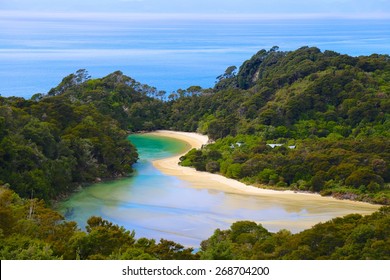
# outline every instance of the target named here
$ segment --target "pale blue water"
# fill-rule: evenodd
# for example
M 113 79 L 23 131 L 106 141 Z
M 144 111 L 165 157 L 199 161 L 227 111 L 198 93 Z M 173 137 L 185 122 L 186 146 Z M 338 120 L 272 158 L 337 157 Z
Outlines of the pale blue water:
M 114 223 L 121 225 L 130 230 L 135 230 L 137 238 L 144 237 L 153 238 L 158 241 L 162 238 L 175 241 L 188 246 L 198 247 L 201 241 L 208 238 L 218 228 L 227 229 L 233 221 L 246 219 L 266 221 L 284 219 L 295 220 L 300 218 L 304 219 L 307 211 L 303 209 L 292 211 L 257 198 L 211 190 L 191 188 L 189 184 L 172 176 L 166 176 L 152 166 L 151 160 L 168 157 L 188 149 L 188 145 L 184 142 L 168 138 L 146 135 L 131 135 L 130 140 L 137 146 L 140 156 L 140 161 L 134 166 L 136 170 L 135 174 L 130 178 L 95 184 L 83 189 L 58 205 L 58 210 L 64 214 L 67 219 L 76 221 L 83 230 L 90 216 L 100 216 Z M 269 228 L 277 231 L 278 227 L 270 226 Z
M 376 53 L 390 54 L 390 20 L 281 20 L 241 19 L 221 20 L 199 19 L 165 20 L 149 18 L 145 19 L 128 17 L 108 18 L 101 17 L 71 18 L 52 17 L 34 18 L 9 16 L 0 19 L 0 94 L 4 96 L 14 95 L 28 97 L 37 92 L 45 92 L 58 84 L 65 75 L 72 73 L 81 68 L 86 68 L 93 77 L 101 77 L 119 69 L 139 81 L 169 92 L 194 85 L 205 87 L 212 87 L 215 81 L 215 77 L 224 72 L 227 67 L 233 65 L 239 66 L 260 49 L 268 49 L 277 44 L 281 50 L 293 50 L 302 46 L 316 46 L 323 50 L 328 49 L 355 56 Z
M 114 223 L 121 225 L 130 230 L 136 230 L 136 238 L 143 237 L 152 238 L 158 241 L 162 238 L 178 242 L 186 246 L 199 247 L 201 241 L 207 239 L 217 228 L 226 229 L 235 221 L 242 220 L 250 220 L 262 223 L 269 231 L 276 231 L 285 228 L 295 232 L 303 230 L 320 221 L 326 221 L 335 217 L 357 212 L 364 213 L 371 213 L 374 208 L 338 201 L 321 201 L 307 197 L 306 201 L 291 199 L 286 199 L 276 196 L 253 196 L 220 191 L 211 189 L 213 182 L 210 181 L 210 189 L 192 187 L 189 183 L 172 176 L 166 176 L 152 166 L 151 160 L 170 156 L 179 153 L 188 148 L 186 143 L 168 138 L 146 135 L 131 135 L 130 140 L 137 146 L 140 156 L 140 161 L 135 165 L 136 173 L 130 178 L 91 185 L 72 196 L 58 205 L 58 209 L 70 220 L 75 220 L 83 230 L 87 220 L 90 216 L 100 216 Z

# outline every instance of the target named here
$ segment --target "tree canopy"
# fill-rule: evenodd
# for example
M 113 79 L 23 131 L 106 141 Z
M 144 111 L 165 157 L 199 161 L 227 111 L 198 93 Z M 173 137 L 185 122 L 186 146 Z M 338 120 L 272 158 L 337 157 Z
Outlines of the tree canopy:
M 322 52 L 316 47 L 303 47 L 295 51 L 283 52 L 275 47 L 268 51 L 262 50 L 243 63 L 236 75 L 222 75 L 212 92 L 190 98 L 174 100 L 171 105 L 173 109 L 171 117 L 175 119 L 175 129 L 195 130 L 206 134 L 216 142 L 205 147 L 200 151 L 192 151 L 182 158 L 182 165 L 218 173 L 250 184 L 306 191 L 312 191 L 343 198 L 355 199 L 383 204 L 390 204 L 390 141 L 390 112 L 389 108 L 390 56 L 374 54 L 370 56 L 352 57 L 329 51 Z M 214 157 L 215 153 L 220 154 L 218 158 Z
M 197 254 L 177 243 L 165 240 L 134 239 L 134 233 L 99 217 L 90 217 L 86 231 L 79 230 L 75 223 L 64 221 L 62 216 L 46 207 L 49 201 L 63 197 L 82 185 L 105 179 L 129 175 L 138 157 L 136 149 L 126 138 L 132 132 L 166 129 L 205 133 L 215 142 L 197 150 L 192 150 L 181 158 L 181 164 L 236 179 L 256 186 L 317 192 L 345 199 L 359 200 L 388 205 L 390 201 L 390 56 L 376 54 L 354 57 L 311 47 L 286 52 L 274 47 L 269 50 L 261 50 L 239 67 L 230 66 L 218 77 L 214 88 L 204 89 L 196 85 L 170 93 L 140 83 L 118 71 L 102 78 L 92 79 L 86 70 L 82 69 L 64 78 L 61 83 L 46 94 L 37 93 L 29 100 L 17 97 L 0 98 L 0 204 L 0 259 L 292 259 L 389 259 L 389 208 L 385 207 L 370 216 L 351 215 L 324 223 L 297 234 L 283 230 L 271 234 L 261 225 L 248 221 L 237 222 L 228 230 L 216 230 L 213 235 L 202 243 L 201 250 Z

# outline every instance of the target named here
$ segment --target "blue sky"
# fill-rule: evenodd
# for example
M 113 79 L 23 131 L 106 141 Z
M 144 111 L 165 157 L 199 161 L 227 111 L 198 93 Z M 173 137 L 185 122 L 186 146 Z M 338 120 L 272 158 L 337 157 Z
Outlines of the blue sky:
M 340 17 L 384 17 L 388 18 L 390 14 L 390 0 L 277 0 L 187 0 L 106 0 L 60 0 L 56 1 L 50 0 L 8 0 L 6 1 L 0 1 L 0 10 L 24 11 L 35 12 L 94 12 L 115 13 L 119 12 L 124 13 L 184 13 L 207 14 L 278 14 L 303 16 L 312 15 L 320 15 Z

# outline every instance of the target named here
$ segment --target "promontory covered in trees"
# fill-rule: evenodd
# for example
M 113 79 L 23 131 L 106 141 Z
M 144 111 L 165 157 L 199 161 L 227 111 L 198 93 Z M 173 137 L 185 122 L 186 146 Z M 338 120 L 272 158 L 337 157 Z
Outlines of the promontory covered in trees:
M 88 221 L 87 233 L 80 231 L 74 223 L 62 221 L 62 216 L 46 207 L 56 199 L 60 199 L 85 184 L 130 175 L 138 156 L 136 149 L 126 138 L 129 133 L 162 129 L 199 132 L 207 135 L 214 141 L 200 150 L 192 150 L 180 160 L 182 165 L 226 176 L 255 186 L 315 192 L 336 197 L 386 205 L 390 202 L 390 56 L 375 54 L 368 56 L 353 57 L 312 47 L 303 47 L 295 51 L 280 51 L 276 46 L 269 50 L 261 50 L 240 67 L 230 66 L 218 79 L 213 89 L 205 89 L 195 86 L 168 93 L 138 82 L 118 71 L 103 78 L 91 79 L 83 69 L 64 78 L 61 83 L 46 94 L 37 94 L 28 100 L 18 97 L 0 98 L 0 186 L 0 258 L 90 258 L 152 258 L 163 259 L 202 258 L 206 259 L 277 258 L 386 258 L 390 255 L 389 212 L 386 207 L 370 216 L 353 215 L 328 222 L 298 234 L 286 232 L 270 233 L 261 226 L 248 222 L 238 222 L 228 231 L 218 231 L 202 244 L 200 252 L 196 254 L 178 244 L 164 240 L 159 243 L 146 239 L 135 240 L 131 232 L 96 217 Z M 114 243 L 113 236 L 120 236 L 121 242 Z M 31 203 L 35 203 L 35 211 L 31 213 Z

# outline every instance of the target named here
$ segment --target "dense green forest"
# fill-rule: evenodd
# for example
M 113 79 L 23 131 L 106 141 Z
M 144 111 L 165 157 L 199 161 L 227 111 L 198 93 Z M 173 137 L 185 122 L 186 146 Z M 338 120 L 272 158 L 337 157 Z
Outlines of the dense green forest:
M 363 259 L 390 259 L 390 207 L 383 207 L 377 212 L 368 216 L 350 215 L 317 225 L 300 233 L 294 234 L 286 230 L 282 230 L 276 233 L 271 233 L 261 226 L 253 222 L 245 221 L 234 223 L 229 230 L 218 230 L 208 239 L 202 242 L 200 250 L 195 253 L 192 248 L 185 248 L 181 245 L 174 242 L 162 239 L 158 243 L 152 239 L 141 238 L 135 239 L 134 232 L 97 217 L 91 217 L 88 221 L 85 231 L 81 231 L 74 222 L 64 221 L 63 217 L 53 210 L 46 208 L 44 202 L 37 199 L 22 199 L 14 192 L 5 186 L 0 186 L 0 259 L 27 259 L 31 260 L 48 259 L 112 259 L 117 260 L 162 259 L 166 260 L 181 259 L 185 260 L 208 259 Z
M 34 196 L 48 200 L 70 191 L 81 183 L 129 174 L 137 156 L 135 150 L 125 139 L 125 133 L 161 129 L 203 132 L 216 142 L 199 151 L 192 151 L 182 159 L 182 164 L 211 172 L 215 172 L 254 185 L 318 192 L 328 195 L 383 204 L 390 204 L 390 98 L 390 56 L 384 55 L 353 57 L 329 51 L 322 52 L 317 48 L 304 47 L 295 51 L 283 52 L 274 47 L 269 51 L 261 50 L 239 68 L 231 66 L 218 79 L 214 88 L 205 90 L 195 85 L 169 94 L 138 82 L 118 71 L 99 79 L 91 79 L 83 69 L 64 78 L 62 82 L 46 94 L 36 94 L 29 100 L 18 98 L 0 98 L 0 181 L 7 183 L 22 197 Z M 268 144 L 279 144 L 274 149 Z
M 154 88 L 138 83 L 120 72 L 113 73 L 104 78 L 91 80 L 85 70 L 80 70 L 66 77 L 61 83 L 46 94 L 35 94 L 29 101 L 18 97 L 0 98 L 0 183 L 9 184 L 20 196 L 42 198 L 48 201 L 66 195 L 81 185 L 107 178 L 111 179 L 130 174 L 132 165 L 137 161 L 138 155 L 134 147 L 127 139 L 128 131 L 150 130 L 158 126 L 159 120 L 165 120 L 160 110 L 162 101 L 156 98 L 160 93 Z
M 305 47 L 292 52 L 279 52 L 276 47 L 268 51 L 262 50 L 241 66 L 236 75 L 234 67 L 229 67 L 224 74 L 220 76 L 212 94 L 208 93 L 179 99 L 172 103 L 172 115 L 177 125 L 175 129 L 183 128 L 207 134 L 217 142 L 199 151 L 190 151 L 182 160 L 182 165 L 194 167 L 199 170 L 214 172 L 255 185 L 319 192 L 326 195 L 385 204 L 390 203 L 390 64 L 390 57 L 386 55 L 376 55 L 357 57 L 342 55 L 329 51 L 322 52 L 318 49 Z
M 180 160 L 183 165 L 233 178 L 255 186 L 316 192 L 344 199 L 359 200 L 388 205 L 390 200 L 390 56 L 384 55 L 353 57 L 311 47 L 285 52 L 274 47 L 268 51 L 262 49 L 240 67 L 231 66 L 219 77 L 213 89 L 192 86 L 169 94 L 138 82 L 118 71 L 102 78 L 92 79 L 84 69 L 64 78 L 61 83 L 46 94 L 36 94 L 29 100 L 17 97 L 0 98 L 0 186 L 0 255 L 0 259 L 253 259 L 261 258 L 270 259 L 366 259 L 389 258 L 389 209 L 385 207 L 370 216 L 351 215 L 333 220 L 297 234 L 283 230 L 277 233 L 270 233 L 261 226 L 250 222 L 240 222 L 233 224 L 230 230 L 217 230 L 214 235 L 202 243 L 202 249 L 196 254 L 180 245 L 166 240 L 157 241 L 141 238 L 136 240 L 133 233 L 98 217 L 89 218 L 86 231 L 80 231 L 75 223 L 64 221 L 60 215 L 46 206 L 54 199 L 60 199 L 85 184 L 130 175 L 138 157 L 136 149 L 127 139 L 128 133 L 161 129 L 199 132 L 208 135 L 213 142 L 199 150 L 192 150 Z
M 83 183 L 90 183 L 105 178 L 113 178 L 129 174 L 132 170 L 131 166 L 137 160 L 138 156 L 134 146 L 126 140 L 127 132 L 121 128 L 120 122 L 107 114 L 96 104 L 85 101 L 74 92 L 72 95 L 58 93 L 44 98 L 35 96 L 30 100 L 15 97 L 9 98 L 0 98 L 0 182 L 7 184 L 21 196 L 42 198 L 48 201 L 70 192 Z M 74 84 L 72 89 L 77 90 L 79 82 L 76 81 L 76 75 L 72 75 L 70 82 Z M 65 84 L 62 89 L 66 90 Z

